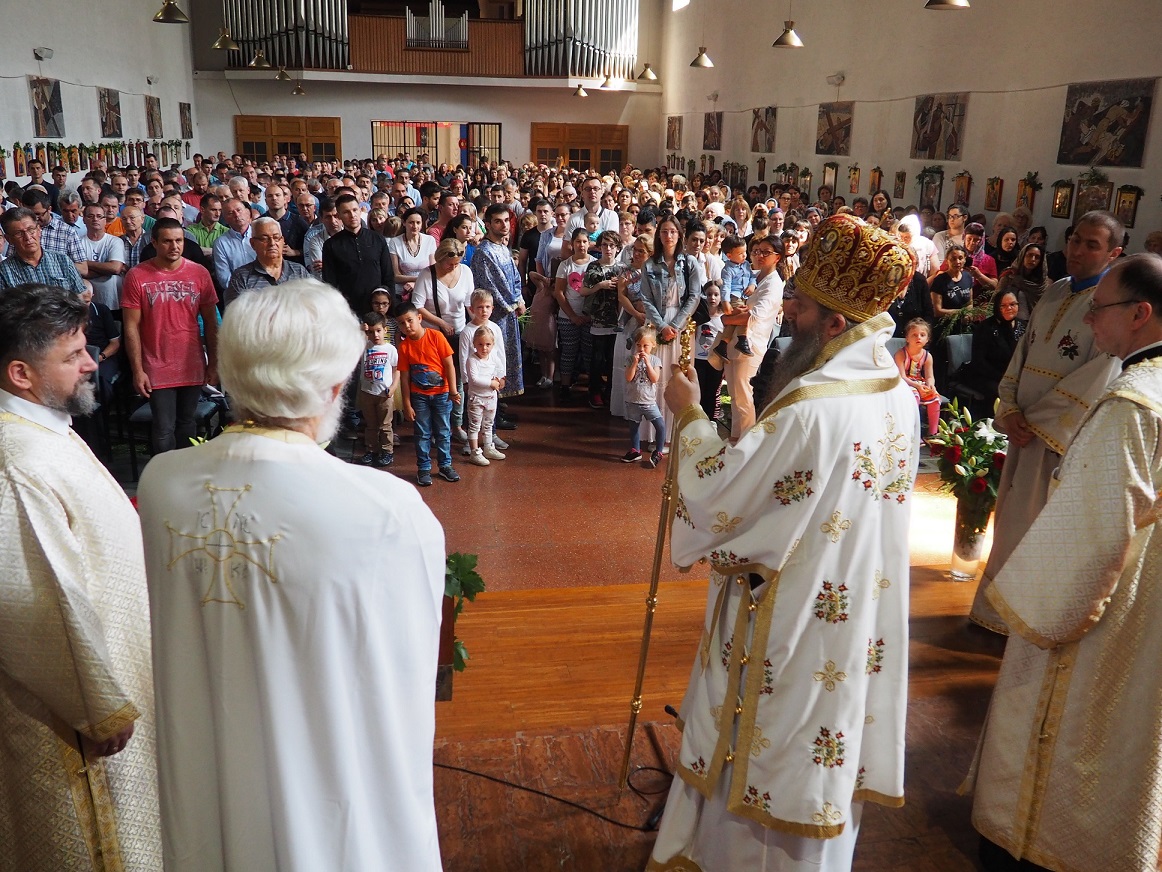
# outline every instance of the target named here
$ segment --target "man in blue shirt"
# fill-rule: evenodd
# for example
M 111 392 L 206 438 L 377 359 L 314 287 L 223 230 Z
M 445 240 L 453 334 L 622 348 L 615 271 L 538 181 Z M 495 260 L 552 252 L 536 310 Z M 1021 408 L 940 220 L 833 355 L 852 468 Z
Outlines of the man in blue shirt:
M 23 284 L 31 283 L 62 287 L 80 294 L 83 290 L 83 282 L 73 262 L 65 254 L 43 250 L 40 241 L 41 228 L 30 210 L 26 208 L 17 208 L 5 212 L 0 218 L 0 227 L 9 243 L 9 256 L 0 263 L 0 289 L 7 289 Z
M 250 243 L 250 229 L 252 214 L 248 205 L 240 199 L 232 198 L 223 205 L 223 220 L 230 229 L 215 241 L 212 248 L 213 274 L 215 281 L 223 291 L 229 286 L 230 277 L 237 268 L 253 261 L 257 255 Z

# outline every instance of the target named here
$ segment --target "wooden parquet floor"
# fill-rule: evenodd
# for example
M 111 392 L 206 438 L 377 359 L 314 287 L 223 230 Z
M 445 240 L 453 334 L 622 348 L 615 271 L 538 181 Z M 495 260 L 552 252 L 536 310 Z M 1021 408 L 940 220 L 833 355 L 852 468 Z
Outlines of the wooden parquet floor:
M 469 669 L 455 678 L 453 700 L 437 706 L 436 763 L 466 768 L 575 801 L 620 821 L 640 826 L 664 798 L 617 790 L 639 648 L 659 498 L 660 475 L 619 464 L 621 429 L 600 413 L 573 408 L 562 410 L 532 399 L 513 406 L 522 416 L 507 460 L 484 470 L 469 469 L 461 485 L 427 488 L 422 495 L 444 523 L 450 550 L 477 552 L 489 590 L 467 607 L 456 629 L 472 653 Z M 976 584 L 951 584 L 944 575 L 951 546 L 953 502 L 937 492 L 933 476 L 921 477 L 913 513 L 909 716 L 905 807 L 893 810 L 867 805 L 853 868 L 870 872 L 959 872 L 977 869 L 976 836 L 970 825 L 971 798 L 955 795 L 972 758 L 1004 643 L 966 622 Z M 655 836 L 615 826 L 555 802 L 463 772 L 436 768 L 436 796 L 445 869 L 449 872 L 550 871 L 627 872 L 643 869 Z M 665 564 L 632 763 L 670 769 L 681 738 L 663 706 L 680 704 L 703 622 L 707 580 L 698 567 L 684 576 Z M 650 772 L 641 775 L 655 787 L 666 788 Z

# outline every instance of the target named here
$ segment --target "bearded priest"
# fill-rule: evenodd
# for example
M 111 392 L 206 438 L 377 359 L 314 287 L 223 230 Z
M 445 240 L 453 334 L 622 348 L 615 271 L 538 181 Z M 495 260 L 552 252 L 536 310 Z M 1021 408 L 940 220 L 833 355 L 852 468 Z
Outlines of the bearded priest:
M 366 346 L 361 327 L 340 293 L 310 278 L 243 295 L 228 307 L 219 335 L 219 373 L 241 421 L 204 445 L 154 457 L 141 479 L 140 498 L 151 609 L 158 708 L 159 768 L 166 872 L 224 872 L 230 870 L 297 872 L 437 872 L 441 869 L 433 795 L 433 751 L 437 654 L 445 565 L 443 530 L 410 484 L 376 471 L 347 464 L 320 448 L 336 432 L 345 384 Z
M 87 305 L 73 292 L 59 287 L 25 284 L 0 293 L 0 677 L 0 872 L 156 872 L 162 864 L 155 757 L 149 614 L 140 528 L 136 513 L 122 489 L 70 427 L 70 416 L 89 414 L 97 407 L 92 375 L 98 366 L 86 347 Z
M 664 395 L 679 425 L 670 473 L 677 480 L 676 509 L 671 524 L 671 557 L 682 567 L 706 557 L 712 569 L 703 635 L 680 714 L 683 736 L 677 771 L 648 869 L 716 872 L 850 869 L 864 801 L 895 807 L 903 803 L 903 753 L 907 687 L 909 563 L 908 530 L 919 443 L 918 408 L 885 346 L 895 327 L 886 309 L 914 272 L 910 255 L 887 234 L 843 214 L 820 223 L 787 290 L 783 313 L 793 341 L 777 364 L 757 423 L 731 447 L 701 410 L 695 373 L 675 374 Z

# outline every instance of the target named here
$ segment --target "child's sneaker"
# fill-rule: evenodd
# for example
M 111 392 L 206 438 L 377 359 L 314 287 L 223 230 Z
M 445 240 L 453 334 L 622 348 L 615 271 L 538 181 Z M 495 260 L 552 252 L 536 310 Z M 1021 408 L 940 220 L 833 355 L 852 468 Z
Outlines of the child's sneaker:
M 641 459 L 642 455 L 642 451 L 635 449 L 631 449 L 620 459 L 624 463 L 633 463 Z
M 493 445 L 485 445 L 481 451 L 484 457 L 490 460 L 502 460 L 506 459 L 506 455 L 499 451 Z
M 467 457 L 471 456 L 472 451 L 470 446 L 466 442 L 463 446 L 461 451 L 462 455 Z
M 490 465 L 490 460 L 483 454 L 481 449 L 477 449 L 470 454 L 468 462 L 473 465 L 480 466 L 486 466 Z
M 663 463 L 663 452 L 656 450 L 650 454 L 650 468 L 655 468 Z
M 454 483 L 460 481 L 460 477 L 453 467 L 449 466 L 439 468 L 438 473 L 439 477 L 448 482 Z
M 371 452 L 367 452 L 358 459 L 358 464 L 363 465 L 372 465 L 374 461 L 374 456 Z
M 394 463 L 394 456 L 392 452 L 386 451 L 380 451 L 377 456 L 374 464 L 380 468 L 390 466 Z
M 740 353 L 747 356 L 754 356 L 754 354 L 747 338 L 745 335 L 740 335 L 736 338 L 735 347 Z
M 417 478 L 417 484 L 422 487 L 432 486 L 433 482 L 430 470 L 419 470 Z
M 495 448 L 502 450 L 506 450 L 510 447 L 509 444 L 502 439 L 494 433 L 493 438 L 493 444 Z
M 468 436 L 463 427 L 455 427 L 452 432 L 452 440 L 459 443 L 466 443 L 468 440 Z
M 718 355 L 718 357 L 724 360 L 728 357 L 728 346 L 725 340 L 720 340 L 714 347 L 712 353 Z

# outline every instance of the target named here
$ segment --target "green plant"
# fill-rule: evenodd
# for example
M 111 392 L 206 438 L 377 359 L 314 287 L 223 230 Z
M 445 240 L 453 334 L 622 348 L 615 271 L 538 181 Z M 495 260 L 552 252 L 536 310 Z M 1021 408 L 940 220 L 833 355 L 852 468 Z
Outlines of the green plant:
M 483 592 L 486 588 L 485 582 L 476 570 L 478 555 L 455 552 L 448 555 L 446 562 L 445 585 L 445 595 L 451 597 L 454 603 L 454 619 L 459 617 L 466 601 L 474 601 L 478 593 Z M 455 671 L 464 671 L 467 662 L 470 658 L 467 650 L 462 640 L 454 636 L 453 664 Z
M 992 427 L 992 418 L 974 422 L 969 411 L 960 407 L 955 399 L 948 407 L 948 417 L 940 420 L 937 434 L 928 440 L 931 450 L 938 459 L 938 468 L 943 490 L 954 495 L 971 510 L 970 517 L 975 532 L 984 532 L 996 501 L 999 482 L 1006 456 L 1007 438 Z
M 1024 180 L 1031 190 L 1035 191 L 1039 191 L 1043 188 L 1043 184 L 1039 180 L 1039 172 L 1031 171 L 1026 176 Z

